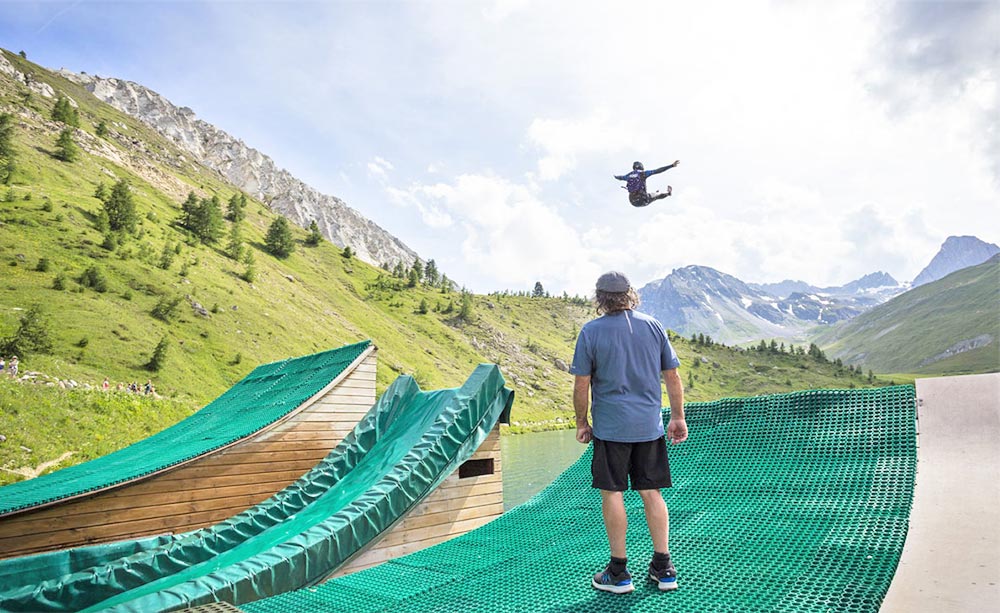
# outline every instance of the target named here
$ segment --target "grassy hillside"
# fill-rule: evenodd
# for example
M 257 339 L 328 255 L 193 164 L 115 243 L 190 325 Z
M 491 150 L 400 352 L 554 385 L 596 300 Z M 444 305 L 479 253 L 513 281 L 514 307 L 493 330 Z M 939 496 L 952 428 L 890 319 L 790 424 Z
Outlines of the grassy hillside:
M 592 309 L 569 300 L 500 294 L 469 296 L 470 315 L 460 317 L 461 292 L 408 282 L 349 256 L 327 241 L 308 247 L 305 232 L 293 227 L 297 250 L 284 260 L 266 253 L 263 238 L 275 216 L 264 203 L 251 201 L 242 231 L 255 258 L 256 278 L 250 283 L 241 278 L 246 265 L 225 255 L 225 240 L 204 245 L 177 223 L 187 193 L 227 200 L 238 191 L 212 172 L 192 163 L 171 143 L 138 122 L 99 102 L 83 89 L 10 53 L 5 54 L 18 70 L 72 98 L 79 105 L 80 127 L 73 135 L 82 150 L 76 162 L 63 162 L 53 157 L 56 138 L 65 125 L 50 120 L 54 101 L 0 76 L 0 112 L 15 115 L 14 144 L 17 168 L 9 185 L 0 188 L 0 340 L 14 334 L 26 312 L 38 305 L 52 348 L 21 355 L 21 370 L 96 384 L 107 376 L 114 382 L 152 379 L 159 393 L 173 400 L 127 405 L 141 423 L 134 429 L 110 427 L 119 420 L 77 420 L 72 407 L 85 406 L 95 414 L 115 416 L 101 396 L 38 386 L 3 395 L 6 443 L 0 444 L 0 467 L 36 466 L 73 450 L 72 463 L 122 446 L 162 428 L 213 399 L 259 364 L 371 338 L 379 349 L 377 388 L 380 393 L 399 373 L 410 373 L 426 388 L 458 387 L 479 362 L 497 362 L 517 394 L 514 429 L 556 428 L 571 421 L 571 376 L 560 367 L 571 360 L 577 329 L 594 316 Z M 833 365 L 785 355 L 746 353 L 723 347 L 704 347 L 677 338 L 690 400 L 803 389 L 868 384 Z M 135 232 L 116 233 L 112 245 L 97 224 L 104 204 L 94 194 L 99 183 L 110 185 L 119 179 L 129 180 L 140 220 Z M 163 366 L 155 373 L 145 368 L 161 338 L 170 343 Z M 163 319 L 153 316 L 158 304 L 180 298 L 174 314 Z M 85 270 L 97 268 L 107 287 L 96 289 L 84 282 Z M 110 129 L 102 139 L 95 132 L 102 120 Z M 175 254 L 168 266 L 161 266 L 164 252 Z M 99 438 L 108 444 L 97 449 L 90 443 Z
M 824 333 L 817 341 L 831 356 L 853 363 L 859 363 L 880 372 L 906 372 L 918 374 L 953 374 L 994 372 L 1000 370 L 1000 258 L 995 257 L 983 264 L 958 271 L 940 280 L 912 289 L 873 309 Z

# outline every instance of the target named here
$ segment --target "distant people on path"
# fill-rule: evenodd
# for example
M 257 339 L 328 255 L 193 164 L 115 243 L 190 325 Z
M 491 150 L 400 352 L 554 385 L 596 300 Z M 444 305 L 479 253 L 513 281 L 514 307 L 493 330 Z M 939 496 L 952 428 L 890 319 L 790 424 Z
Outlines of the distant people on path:
M 615 593 L 633 592 L 632 576 L 627 569 L 626 535 L 628 521 L 622 493 L 630 486 L 641 496 L 654 553 L 647 569 L 647 576 L 662 591 L 677 589 L 676 571 L 670 557 L 668 510 L 660 489 L 672 486 L 662 416 L 661 376 L 666 385 L 671 413 L 665 436 L 673 443 L 682 443 L 688 435 L 683 406 L 683 387 L 678 371 L 679 361 L 662 326 L 656 319 L 634 310 L 639 305 L 639 298 L 626 276 L 618 271 L 602 274 L 596 284 L 596 304 L 599 317 L 582 326 L 578 336 L 570 372 L 575 375 L 573 398 L 577 429 L 576 438 L 583 445 L 593 441 L 592 486 L 600 491 L 603 517 L 610 548 L 610 561 L 604 569 L 593 576 L 591 585 L 599 590 Z M 588 422 L 588 409 L 594 423 Z
M 110 385 L 108 377 L 105 377 L 101 385 L 102 390 L 104 391 L 108 391 L 110 387 Z
M 19 362 L 18 357 L 15 355 L 10 357 L 10 361 L 8 367 L 10 376 L 15 378 L 18 376 L 19 366 Z
M 672 195 L 672 187 L 668 185 L 665 193 L 657 192 L 651 195 L 647 192 L 646 179 L 650 176 L 664 172 L 679 165 L 678 159 L 673 164 L 647 171 L 640 161 L 633 162 L 632 171 L 626 174 L 613 176 L 618 180 L 627 182 L 624 188 L 628 190 L 630 203 L 635 207 L 644 207 L 654 201 L 668 197 Z
M 0 356 L 0 375 L 4 374 L 6 368 L 6 364 L 5 360 L 3 356 Z
M 144 386 L 144 393 L 145 395 L 149 395 L 152 393 L 153 389 L 152 385 L 150 380 L 147 380 L 146 384 Z

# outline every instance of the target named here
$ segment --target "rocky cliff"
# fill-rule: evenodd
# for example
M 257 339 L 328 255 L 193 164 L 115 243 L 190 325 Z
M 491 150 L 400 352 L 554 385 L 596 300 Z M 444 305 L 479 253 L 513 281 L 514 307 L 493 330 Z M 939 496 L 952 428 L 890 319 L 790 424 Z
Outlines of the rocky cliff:
M 324 236 L 339 247 L 350 246 L 358 257 L 372 264 L 404 262 L 408 266 L 418 255 L 398 239 L 336 197 L 323 194 L 291 175 L 288 171 L 278 167 L 272 159 L 234 137 L 197 117 L 190 108 L 176 106 L 159 94 L 141 85 L 120 79 L 100 77 L 61 70 L 59 74 L 82 85 L 100 100 L 142 121 L 175 143 L 201 164 L 217 172 L 228 182 L 268 205 L 298 225 L 307 228 L 314 219 Z

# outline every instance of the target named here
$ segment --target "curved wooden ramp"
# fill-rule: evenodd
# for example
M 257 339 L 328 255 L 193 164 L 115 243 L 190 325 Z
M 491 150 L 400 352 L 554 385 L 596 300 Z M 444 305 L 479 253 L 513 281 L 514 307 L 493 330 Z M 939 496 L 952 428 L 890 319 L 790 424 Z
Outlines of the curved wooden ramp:
M 224 394 L 187 419 L 155 435 L 110 455 L 33 479 L 0 488 L 0 559 L 149 536 L 181 533 L 213 525 L 273 496 L 311 469 L 347 435 L 375 401 L 376 347 L 367 341 L 324 352 L 259 366 Z

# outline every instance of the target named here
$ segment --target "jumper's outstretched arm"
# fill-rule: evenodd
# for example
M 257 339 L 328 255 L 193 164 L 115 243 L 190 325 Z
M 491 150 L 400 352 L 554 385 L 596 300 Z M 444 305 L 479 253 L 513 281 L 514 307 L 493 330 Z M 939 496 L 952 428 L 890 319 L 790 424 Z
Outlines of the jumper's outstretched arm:
M 647 171 L 647 176 L 652 176 L 652 175 L 661 173 L 667 170 L 675 167 L 679 165 L 679 160 L 676 160 L 675 162 L 669 165 L 659 168 L 653 170 Z

